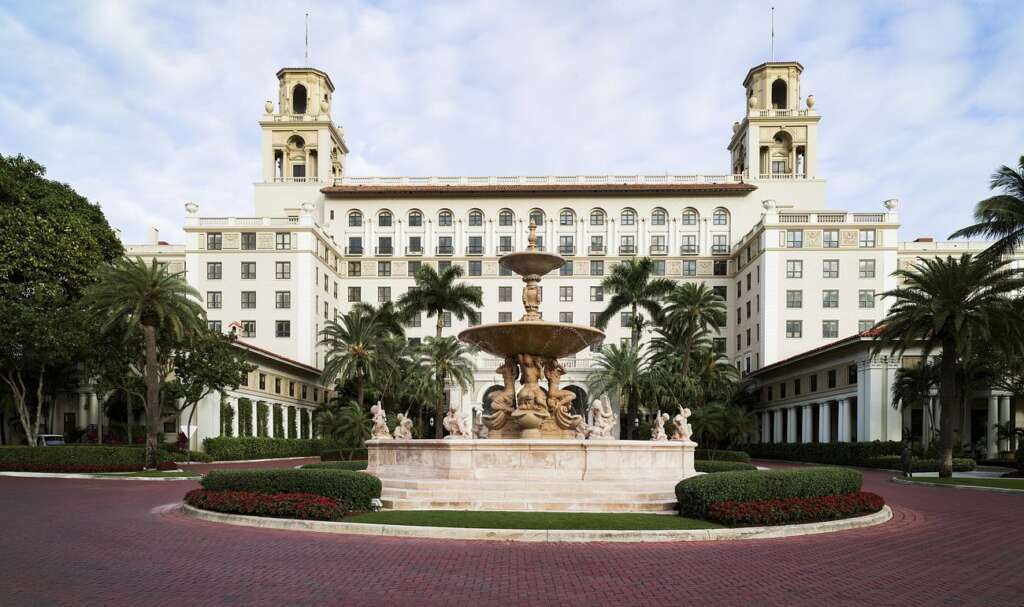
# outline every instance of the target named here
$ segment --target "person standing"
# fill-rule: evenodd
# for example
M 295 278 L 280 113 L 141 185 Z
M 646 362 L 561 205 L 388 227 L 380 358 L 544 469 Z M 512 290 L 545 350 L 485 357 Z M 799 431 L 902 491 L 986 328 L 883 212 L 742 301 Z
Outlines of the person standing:
M 911 446 L 909 442 L 906 442 L 902 451 L 900 459 L 902 468 L 904 474 L 904 478 L 908 479 L 912 479 L 912 464 L 913 456 Z

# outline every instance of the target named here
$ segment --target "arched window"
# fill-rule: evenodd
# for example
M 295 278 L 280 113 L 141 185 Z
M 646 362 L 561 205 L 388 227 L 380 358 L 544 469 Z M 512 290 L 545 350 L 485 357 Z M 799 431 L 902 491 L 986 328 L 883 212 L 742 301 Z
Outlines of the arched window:
M 448 227 L 452 226 L 453 222 L 453 215 L 451 211 L 447 210 L 441 210 L 438 215 L 438 226 Z
M 651 220 L 651 224 L 657 226 L 661 226 L 666 225 L 667 219 L 667 213 L 662 209 L 655 209 L 652 213 Z
M 409 212 L 408 219 L 408 225 L 411 227 L 421 227 L 423 223 L 423 216 L 421 212 L 417 210 Z
M 565 226 L 570 226 L 574 224 L 575 217 L 573 211 L 569 209 L 563 209 L 560 213 L 559 217 L 559 221 L 560 225 Z
M 785 109 L 788 107 L 787 102 L 787 86 L 785 81 L 780 78 L 772 82 L 771 93 L 772 108 L 777 109 Z
M 543 212 L 539 209 L 532 209 L 529 214 L 529 221 L 539 226 L 543 225 L 545 217 Z
M 630 226 L 635 225 L 636 221 L 636 213 L 631 209 L 625 209 L 621 211 L 620 220 L 620 224 L 626 226 Z
M 716 208 L 713 213 L 713 225 L 728 225 L 729 221 L 729 216 L 728 211 L 722 208 Z
M 289 138 L 287 142 L 290 147 L 297 149 L 304 149 L 304 139 L 298 135 L 294 135 Z
M 468 225 L 472 227 L 477 227 L 483 225 L 483 214 L 481 210 L 474 209 L 469 212 L 468 217 Z
M 361 227 L 363 224 L 363 215 L 358 211 L 353 211 L 348 214 L 348 223 L 349 227 Z
M 602 210 L 598 209 L 593 209 L 590 214 L 590 225 L 595 226 L 605 225 L 605 214 Z
M 504 209 L 499 212 L 498 217 L 498 226 L 513 226 L 514 215 L 511 210 Z
M 298 84 L 293 88 L 292 103 L 293 113 L 298 114 L 305 114 L 307 109 L 307 91 L 304 85 Z
M 696 210 L 691 208 L 688 208 L 683 211 L 682 218 L 682 225 L 697 225 L 699 216 Z
M 391 211 L 385 210 L 380 212 L 378 216 L 378 226 L 383 227 L 391 227 L 393 223 L 393 217 Z

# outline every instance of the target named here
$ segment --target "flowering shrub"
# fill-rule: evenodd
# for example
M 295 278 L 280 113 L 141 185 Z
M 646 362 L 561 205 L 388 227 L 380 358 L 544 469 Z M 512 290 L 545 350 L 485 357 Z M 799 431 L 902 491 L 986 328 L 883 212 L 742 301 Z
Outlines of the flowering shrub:
M 704 518 L 711 504 L 728 501 L 745 503 L 766 500 L 782 500 L 851 494 L 862 490 L 862 472 L 846 468 L 813 467 L 805 468 L 761 471 L 757 470 L 722 472 L 691 477 L 680 481 L 676 486 L 675 491 L 682 516 Z
M 307 493 L 284 493 L 270 494 L 242 491 L 217 491 L 202 489 L 196 489 L 189 492 L 185 498 L 186 503 L 197 508 L 225 513 L 309 520 L 340 520 L 347 510 L 334 499 Z
M 807 523 L 840 519 L 877 512 L 884 506 L 884 500 L 878 495 L 867 492 L 856 492 L 843 495 L 833 495 L 805 498 L 745 501 L 723 501 L 712 503 L 707 510 L 706 519 L 727 526 L 753 526 Z

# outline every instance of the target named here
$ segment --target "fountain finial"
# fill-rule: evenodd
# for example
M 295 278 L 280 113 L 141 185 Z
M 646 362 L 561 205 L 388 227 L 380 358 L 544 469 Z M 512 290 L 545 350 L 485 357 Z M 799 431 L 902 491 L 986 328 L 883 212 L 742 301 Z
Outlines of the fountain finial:
M 531 219 L 529 226 L 528 245 L 527 250 L 533 252 L 537 250 L 537 237 L 536 233 L 537 229 L 537 225 L 533 219 Z

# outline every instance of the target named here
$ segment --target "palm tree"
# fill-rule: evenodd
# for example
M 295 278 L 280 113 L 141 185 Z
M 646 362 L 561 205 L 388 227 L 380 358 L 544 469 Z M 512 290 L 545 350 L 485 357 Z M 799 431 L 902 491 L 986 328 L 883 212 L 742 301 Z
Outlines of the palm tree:
M 951 238 L 979 236 L 998 239 L 979 256 L 990 260 L 999 258 L 1020 248 L 1024 242 L 1024 156 L 1020 156 L 1017 169 L 1004 165 L 991 176 L 990 189 L 1001 190 L 1001 193 L 976 203 L 974 216 L 977 223 L 952 233 Z
M 376 392 L 386 408 L 396 403 L 409 392 L 408 385 L 415 362 L 413 358 L 414 349 L 402 335 L 387 335 L 381 339 L 378 345 L 376 368 L 371 387 L 371 392 Z
M 145 351 L 144 374 L 146 389 L 145 411 L 147 426 L 145 465 L 146 469 L 155 469 L 157 465 L 158 436 L 162 429 L 161 363 L 167 361 L 174 347 L 187 333 L 205 330 L 205 314 L 199 302 L 200 294 L 186 283 L 183 272 L 172 274 L 154 259 L 148 266 L 140 257 L 133 260 L 122 258 L 99 270 L 97 283 L 90 287 L 85 297 L 85 303 L 98 322 L 101 332 L 117 331 L 129 338 L 141 332 Z
M 372 421 L 363 408 L 357 404 L 351 403 L 347 406 L 340 406 L 326 407 L 318 410 L 316 414 L 318 427 L 323 437 L 337 440 L 346 446 L 354 449 L 361 448 L 370 437 Z
M 427 337 L 420 350 L 421 363 L 434 370 L 437 376 L 449 380 L 464 391 L 468 391 L 473 383 L 474 363 L 472 357 L 473 351 L 454 337 Z M 438 384 L 439 388 L 435 392 L 435 426 L 436 438 L 443 438 L 443 433 L 442 421 L 445 413 L 443 384 Z
M 711 400 L 725 401 L 732 397 L 738 385 L 739 373 L 736 367 L 729 363 L 728 359 L 710 348 L 703 347 L 694 350 L 690 357 L 692 364 L 692 378 L 700 388 L 700 404 Z
M 611 297 L 607 305 L 596 320 L 597 327 L 603 329 L 616 314 L 628 308 L 631 313 L 631 344 L 636 349 L 639 345 L 644 319 L 638 312 L 639 308 L 645 310 L 654 322 L 660 322 L 662 315 L 661 299 L 673 290 L 675 284 L 672 280 L 654 277 L 654 262 L 648 257 L 637 259 L 630 259 L 622 262 L 615 266 L 610 274 L 602 280 L 601 286 Z
M 907 281 L 905 285 L 881 295 L 895 300 L 887 316 L 880 324 L 874 354 L 886 349 L 901 354 L 911 347 L 919 346 L 925 359 L 937 349 L 941 352 L 939 371 L 941 415 L 940 426 L 940 477 L 951 477 L 955 419 L 960 419 L 962 406 L 962 375 L 964 362 L 971 358 L 973 347 L 980 343 L 1012 342 L 1019 344 L 1020 328 L 1024 320 L 1010 296 L 1024 286 L 1024 282 L 1015 271 L 1006 267 L 1007 261 L 977 259 L 965 253 L 959 259 L 954 257 L 922 259 L 909 269 L 895 271 L 895 277 Z
M 382 303 L 376 307 L 369 303 L 365 302 L 358 302 L 353 305 L 351 311 L 369 316 L 374 323 L 381 329 L 383 333 L 396 336 L 404 336 L 404 328 L 403 323 L 405 319 L 396 305 L 392 301 Z
M 398 301 L 398 308 L 402 317 L 407 319 L 424 312 L 429 317 L 436 317 L 436 338 L 441 339 L 444 325 L 444 313 L 449 312 L 459 320 L 476 314 L 476 310 L 483 306 L 482 291 L 479 287 L 456 281 L 463 275 L 462 266 L 453 265 L 439 273 L 432 266 L 422 266 L 415 276 L 415 286 L 409 289 Z M 439 392 L 443 393 L 445 384 L 445 375 L 441 368 L 435 367 L 435 379 Z M 440 424 L 443 414 L 439 408 L 435 413 L 437 423 L 436 432 L 439 439 L 443 432 Z
M 374 373 L 379 361 L 379 349 L 382 340 L 387 333 L 377 317 L 362 310 L 352 310 L 337 320 L 329 320 L 321 331 L 319 343 L 328 347 L 321 379 L 325 385 L 355 381 L 358 407 L 364 407 L 365 383 L 374 377 Z
M 624 421 L 627 437 L 632 438 L 636 410 L 636 400 L 632 397 L 639 393 L 645 384 L 644 374 L 649 364 L 649 358 L 641 349 L 630 344 L 617 345 L 611 344 L 602 348 L 595 358 L 586 380 L 593 399 L 606 395 L 616 396 L 624 405 L 623 410 L 626 414 Z
M 933 360 L 926 360 L 917 365 L 897 369 L 891 389 L 892 394 L 891 405 L 895 410 L 902 410 L 920 404 L 927 422 L 925 425 L 934 431 L 938 427 L 934 415 L 934 410 L 930 403 L 930 394 L 932 389 L 938 385 L 938 368 Z M 930 442 L 933 436 L 924 437 Z
M 689 375 L 690 357 L 694 343 L 698 336 L 710 330 L 717 332 L 726 324 L 726 305 L 723 299 L 704 283 L 681 283 L 668 294 L 664 311 L 667 325 L 676 327 L 681 331 L 683 339 L 683 360 L 682 375 Z

